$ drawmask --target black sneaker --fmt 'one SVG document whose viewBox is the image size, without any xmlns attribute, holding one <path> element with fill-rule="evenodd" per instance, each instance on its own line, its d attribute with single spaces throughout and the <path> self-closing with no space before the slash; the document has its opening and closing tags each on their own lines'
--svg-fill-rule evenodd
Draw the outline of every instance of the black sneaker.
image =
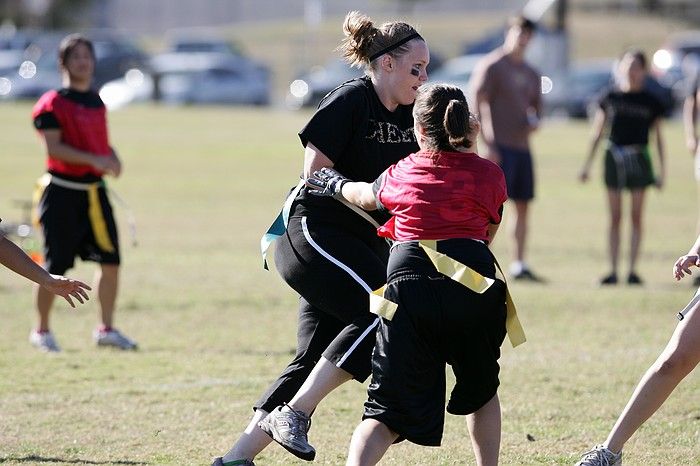
<svg viewBox="0 0 700 466">
<path fill-rule="evenodd" d="M 631 285 L 641 285 L 643 284 L 643 280 L 635 273 L 634 272 L 630 272 L 627 279 L 627 283 Z"/>
<path fill-rule="evenodd" d="M 605 277 L 600 280 L 600 285 L 614 285 L 618 283 L 618 279 L 616 274 L 615 273 L 611 273 L 611 274 Z"/>
<path fill-rule="evenodd" d="M 538 283 L 544 283 L 545 281 L 543 278 L 536 275 L 529 269 L 522 269 L 520 272 L 511 276 L 513 280 L 522 281 L 526 281 Z"/>
</svg>

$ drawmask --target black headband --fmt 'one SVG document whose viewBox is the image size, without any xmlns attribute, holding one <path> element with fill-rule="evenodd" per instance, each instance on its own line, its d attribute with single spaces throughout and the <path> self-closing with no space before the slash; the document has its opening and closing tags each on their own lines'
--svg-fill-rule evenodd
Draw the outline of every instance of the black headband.
<svg viewBox="0 0 700 466">
<path fill-rule="evenodd" d="M 401 40 L 375 53 L 369 57 L 369 61 L 371 62 L 377 58 L 403 45 L 409 41 L 415 38 L 422 38 L 418 32 L 414 32 Z"/>
</svg>

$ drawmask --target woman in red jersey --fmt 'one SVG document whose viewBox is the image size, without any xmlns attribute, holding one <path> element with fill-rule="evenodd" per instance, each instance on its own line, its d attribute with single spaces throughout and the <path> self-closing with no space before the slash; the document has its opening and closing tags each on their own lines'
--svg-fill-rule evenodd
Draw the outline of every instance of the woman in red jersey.
<svg viewBox="0 0 700 466">
<path fill-rule="evenodd" d="M 413 111 L 419 150 L 390 167 L 373 183 L 356 183 L 327 168 L 317 173 L 312 183 L 320 187 L 316 194 L 340 196 L 362 208 L 386 210 L 394 216 L 378 230 L 380 235 L 394 239 L 388 266 L 388 282 L 384 297 L 398 305 L 392 318 L 381 318 L 372 360 L 372 377 L 362 421 L 353 433 L 347 465 L 376 464 L 392 443 L 404 439 L 421 445 L 438 446 L 443 432 L 446 379 L 445 364 L 451 365 L 457 380 L 446 409 L 450 414 L 465 415 L 478 465 L 490 465 L 498 462 L 500 438 L 500 406 L 497 394 L 500 348 L 506 334 L 506 289 L 504 281 L 496 279 L 496 262 L 487 244 L 493 239 L 501 219 L 503 204 L 507 198 L 504 176 L 499 166 L 473 153 L 479 125 L 471 115 L 463 92 L 454 86 L 435 84 L 419 88 Z M 490 284 L 481 294 L 439 272 L 424 245 L 428 239 L 438 252 L 470 268 Z"/>
<path fill-rule="evenodd" d="M 100 269 L 97 275 L 97 293 L 101 311 L 101 324 L 93 333 L 95 344 L 102 346 L 113 346 L 123 349 L 136 349 L 136 344 L 113 327 L 114 308 L 117 294 L 120 258 L 116 224 L 104 185 L 103 175 L 120 176 L 122 168 L 119 158 L 109 143 L 106 118 L 106 109 L 98 94 L 91 89 L 95 60 L 93 45 L 88 39 L 80 35 L 70 35 L 63 39 L 59 48 L 59 65 L 61 70 L 63 89 L 46 92 L 35 105 L 32 114 L 34 124 L 45 144 L 47 156 L 47 173 L 41 180 L 44 187 L 38 207 L 38 218 L 44 234 L 45 269 L 52 274 L 62 274 L 73 267 L 75 256 L 100 263 Z M 36 292 L 36 304 L 39 318 L 38 327 L 30 333 L 30 343 L 45 351 L 57 352 L 59 348 L 49 328 L 49 315 L 55 296 L 39 286 Z"/>
</svg>

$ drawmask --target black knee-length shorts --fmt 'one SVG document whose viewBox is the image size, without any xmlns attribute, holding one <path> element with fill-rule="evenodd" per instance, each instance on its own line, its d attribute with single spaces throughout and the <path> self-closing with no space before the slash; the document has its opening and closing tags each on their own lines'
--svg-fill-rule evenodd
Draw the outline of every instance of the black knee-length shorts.
<svg viewBox="0 0 700 466">
<path fill-rule="evenodd" d="M 98 199 L 108 235 L 113 247 L 113 251 L 105 251 L 98 245 L 89 216 L 89 200 L 87 191 L 70 189 L 50 183 L 44 190 L 38 208 L 39 220 L 43 231 L 44 245 L 45 267 L 49 273 L 62 275 L 74 266 L 75 257 L 78 256 L 83 260 L 116 265 L 120 264 L 120 255 L 117 228 L 112 209 L 104 187 L 98 188 Z"/>
<path fill-rule="evenodd" d="M 385 297 L 399 305 L 392 321 L 382 319 L 377 334 L 377 339 L 372 358 L 372 379 L 369 387 L 364 417 L 379 420 L 404 439 L 426 446 L 440 445 L 443 430 L 446 392 L 446 363 L 451 366 L 456 379 L 447 407 L 449 414 L 466 415 L 479 409 L 497 393 L 500 349 L 506 333 L 505 284 L 498 279 L 484 294 L 478 294 L 436 271 L 429 259 L 416 243 L 401 243 L 392 249 L 389 267 L 389 279 Z M 493 277 L 495 273 L 493 257 L 486 245 L 470 240 L 447 240 L 452 251 L 442 251 L 486 276 Z"/>
</svg>

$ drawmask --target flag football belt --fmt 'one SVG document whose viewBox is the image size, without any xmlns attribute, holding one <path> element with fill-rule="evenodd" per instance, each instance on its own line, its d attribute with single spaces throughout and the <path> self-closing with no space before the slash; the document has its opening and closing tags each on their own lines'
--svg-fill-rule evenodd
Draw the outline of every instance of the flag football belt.
<svg viewBox="0 0 700 466">
<path fill-rule="evenodd" d="M 438 271 L 465 286 L 476 293 L 483 294 L 496 280 L 483 276 L 469 267 L 436 250 L 437 240 L 420 240 L 419 244 L 431 260 Z M 286 199 L 283 208 L 273 223 L 261 239 L 261 251 L 263 259 L 263 268 L 268 269 L 266 258 L 270 246 L 276 239 L 284 234 L 287 228 L 291 207 L 299 192 L 305 186 L 305 182 L 302 178 Z M 496 260 L 497 276 L 506 286 L 506 304 L 507 308 L 506 327 L 511 344 L 515 347 L 525 342 L 526 338 L 524 332 L 517 315 L 516 309 L 508 288 L 505 277 L 499 264 Z M 392 319 L 398 306 L 383 297 L 386 284 L 370 293 L 370 311 L 388 320 Z M 381 226 L 365 211 L 344 199 L 336 199 L 340 202 L 366 220 L 376 228 Z"/>
<path fill-rule="evenodd" d="M 610 141 L 608 141 L 607 149 L 616 154 L 623 156 L 633 156 L 643 154 L 647 150 L 647 146 L 642 144 L 624 145 L 618 145 Z"/>
<path fill-rule="evenodd" d="M 485 277 L 471 268 L 437 251 L 437 240 L 421 240 L 417 243 L 426 253 L 438 272 L 461 284 L 476 293 L 482 294 L 492 286 L 496 279 Z M 501 280 L 506 286 L 506 306 L 507 310 L 506 321 L 506 328 L 509 339 L 514 348 L 526 341 L 526 336 L 518 317 L 516 308 L 509 291 L 505 277 L 499 264 L 495 261 L 497 272 L 497 279 Z M 392 319 L 399 305 L 384 298 L 384 292 L 387 285 L 384 285 L 370 294 L 370 311 L 388 320 Z"/>
<path fill-rule="evenodd" d="M 289 215 L 292 205 L 298 194 L 305 184 L 305 180 L 301 179 L 295 188 L 294 187 L 287 197 L 280 212 L 266 232 L 262 237 L 260 241 L 260 245 L 263 262 L 263 266 L 265 270 L 269 270 L 267 263 L 267 255 L 269 248 L 274 241 L 285 233 L 287 229 L 289 219 Z"/>
<path fill-rule="evenodd" d="M 285 201 L 282 209 L 276 218 L 263 236 L 260 241 L 260 246 L 264 269 L 268 270 L 267 257 L 268 251 L 272 243 L 286 232 L 288 224 L 290 211 L 293 203 L 299 193 L 305 185 L 305 181 L 302 178 L 294 189 L 290 192 Z M 379 223 L 365 211 L 344 199 L 335 199 L 337 200 L 360 216 L 371 224 L 377 229 L 380 227 Z"/>
<path fill-rule="evenodd" d="M 86 191 L 88 196 L 88 215 L 95 240 L 98 247 L 105 252 L 114 253 L 116 250 L 111 240 L 103 214 L 98 191 L 99 187 L 105 187 L 104 181 L 100 181 L 91 183 L 82 183 L 63 179 L 47 173 L 38 178 L 33 197 L 33 210 L 34 224 L 38 226 L 38 206 L 42 195 L 46 187 L 51 184 L 68 189 L 82 191 Z"/>
</svg>

